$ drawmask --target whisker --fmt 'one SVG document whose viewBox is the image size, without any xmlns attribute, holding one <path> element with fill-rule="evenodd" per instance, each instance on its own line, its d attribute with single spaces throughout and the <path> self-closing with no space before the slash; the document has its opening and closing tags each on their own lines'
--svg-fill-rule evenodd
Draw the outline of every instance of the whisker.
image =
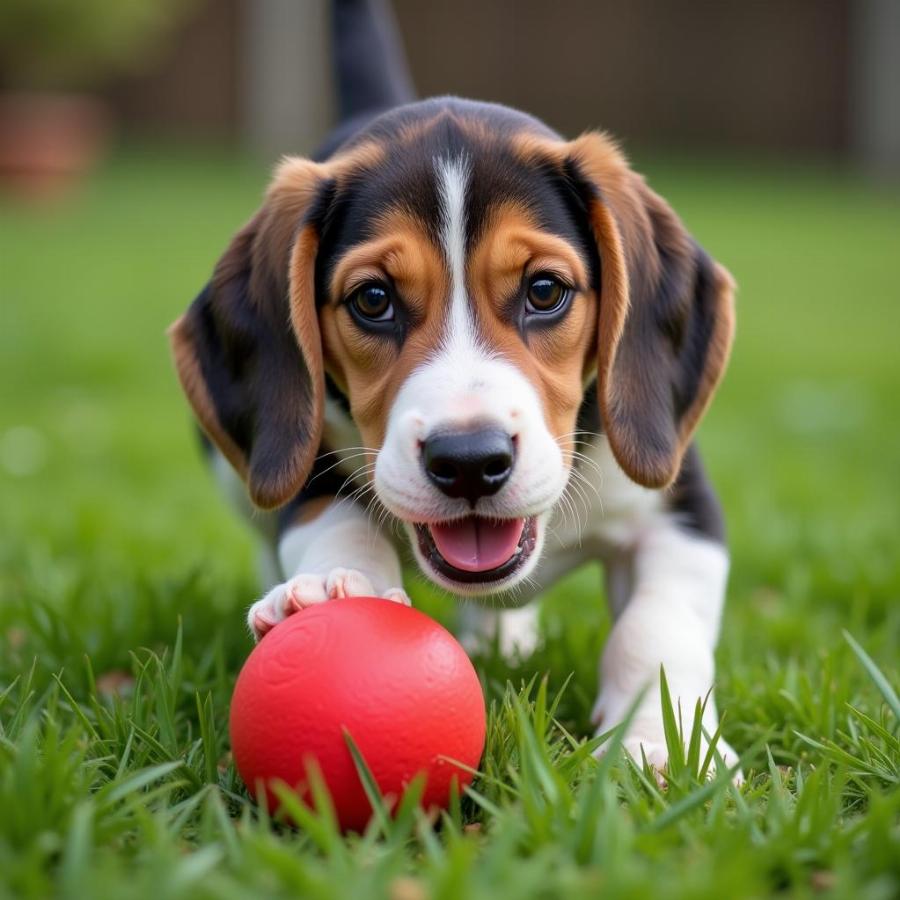
<svg viewBox="0 0 900 900">
<path fill-rule="evenodd" d="M 560 496 L 559 501 L 560 507 L 563 514 L 563 520 L 562 524 L 566 527 L 567 521 L 572 528 L 577 530 L 576 513 L 570 496 L 564 491 Z"/>
<path fill-rule="evenodd" d="M 340 495 L 350 482 L 354 481 L 361 475 L 367 476 L 374 473 L 375 462 L 370 463 L 366 463 L 359 467 L 347 477 L 337 490 L 337 494 Z M 366 482 L 367 486 L 370 482 Z"/>
<path fill-rule="evenodd" d="M 582 514 L 579 518 L 578 527 L 579 540 L 585 529 L 586 529 L 589 518 L 589 504 L 585 495 L 580 490 L 575 482 L 571 482 L 567 485 L 567 489 L 571 489 L 575 495 L 572 499 L 573 505 L 578 506 L 578 501 L 581 500 L 581 510 Z"/>
<path fill-rule="evenodd" d="M 582 436 L 600 438 L 603 436 L 601 433 L 584 430 L 575 430 L 558 436 L 559 438 L 578 437 Z"/>
<path fill-rule="evenodd" d="M 343 499 L 350 501 L 355 501 L 364 496 L 367 491 L 374 491 L 374 485 L 369 482 L 365 482 L 364 484 L 356 486 L 349 494 L 345 495 Z"/>
<path fill-rule="evenodd" d="M 589 499 L 585 491 L 578 483 L 579 482 L 572 480 L 567 485 L 567 489 L 571 490 L 573 495 L 573 500 L 576 498 L 583 506 L 586 514 L 589 513 Z"/>
<path fill-rule="evenodd" d="M 596 500 L 601 516 L 605 515 L 605 509 L 602 495 L 598 489 L 593 485 L 589 482 L 583 482 L 591 488 L 595 496 Z"/>
<path fill-rule="evenodd" d="M 354 455 L 360 455 L 356 451 L 375 454 L 379 452 L 378 448 L 362 446 L 352 446 L 350 447 L 343 447 L 336 449 L 330 449 L 320 454 L 315 458 L 315 462 L 321 461 L 331 456 L 338 456 L 345 453 L 354 452 Z"/>
<path fill-rule="evenodd" d="M 365 511 L 369 528 L 366 535 L 371 535 L 371 529 L 374 525 L 375 536 L 381 535 L 380 534 L 389 512 L 381 502 L 376 493 L 373 493 L 366 506 Z M 369 539 L 374 541 L 374 538 Z"/>
<path fill-rule="evenodd" d="M 312 484 L 316 479 L 326 474 L 344 463 L 361 456 L 367 456 L 371 453 L 378 453 L 364 447 L 363 452 L 359 452 L 344 456 L 324 470 L 315 474 L 309 481 L 308 484 Z M 316 459 L 322 459 L 326 457 L 344 451 L 332 451 L 324 454 Z"/>
<path fill-rule="evenodd" d="M 598 462 L 585 454 L 571 448 L 563 448 L 563 452 L 568 454 L 570 463 L 575 460 L 590 466 L 602 479 L 602 470 Z"/>
<path fill-rule="evenodd" d="M 598 487 L 589 479 L 585 477 L 582 473 L 572 470 L 569 474 L 570 480 L 571 482 L 579 485 L 584 489 L 592 492 L 598 500 L 602 499 Z"/>
</svg>

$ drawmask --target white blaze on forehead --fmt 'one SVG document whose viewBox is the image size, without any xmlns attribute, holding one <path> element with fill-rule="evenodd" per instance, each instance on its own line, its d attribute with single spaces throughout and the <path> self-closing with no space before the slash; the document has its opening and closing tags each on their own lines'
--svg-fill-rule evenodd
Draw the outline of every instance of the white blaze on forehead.
<svg viewBox="0 0 900 900">
<path fill-rule="evenodd" d="M 470 174 L 468 159 L 464 155 L 454 159 L 438 158 L 435 162 L 441 211 L 441 240 L 450 275 L 450 307 L 444 342 L 445 350 L 461 343 L 471 348 L 476 340 L 472 318 L 469 310 L 468 293 L 466 287 L 466 195 Z"/>
</svg>

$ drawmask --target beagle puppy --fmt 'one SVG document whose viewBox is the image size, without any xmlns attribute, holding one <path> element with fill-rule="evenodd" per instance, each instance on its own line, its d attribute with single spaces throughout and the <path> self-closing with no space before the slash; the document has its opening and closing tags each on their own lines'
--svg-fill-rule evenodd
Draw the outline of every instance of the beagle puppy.
<svg viewBox="0 0 900 900">
<path fill-rule="evenodd" d="M 290 157 L 279 164 L 260 210 L 233 238 L 204 290 L 169 331 L 177 370 L 220 473 L 238 482 L 252 504 L 277 559 L 278 577 L 248 611 L 248 625 L 258 639 L 297 609 L 347 595 L 372 595 L 407 604 L 400 559 L 408 551 L 425 578 L 455 595 L 487 601 L 467 606 L 468 629 L 485 634 L 499 628 L 502 645 L 527 647 L 534 617 L 525 604 L 575 566 L 601 560 L 614 622 L 600 665 L 595 722 L 603 732 L 620 723 L 640 696 L 624 742 L 630 753 L 663 768 L 667 755 L 659 693 L 659 665 L 664 665 L 673 698 L 687 711 L 706 698 L 704 725 L 710 735 L 717 730 L 713 662 L 729 567 L 721 512 L 691 438 L 725 370 L 734 328 L 733 279 L 690 236 L 674 212 L 631 168 L 613 140 L 598 132 L 567 141 L 533 117 L 502 106 L 445 97 L 374 110 L 345 123 L 317 161 Z M 719 742 L 726 764 L 736 761 L 732 749 Z"/>
</svg>

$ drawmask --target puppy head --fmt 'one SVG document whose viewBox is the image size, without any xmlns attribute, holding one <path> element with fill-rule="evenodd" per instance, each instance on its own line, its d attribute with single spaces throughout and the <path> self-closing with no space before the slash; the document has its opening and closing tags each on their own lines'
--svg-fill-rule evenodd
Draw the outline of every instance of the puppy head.
<svg viewBox="0 0 900 900">
<path fill-rule="evenodd" d="M 434 581 L 461 594 L 509 589 L 528 575 L 538 558 L 546 524 L 568 483 L 577 417 L 586 386 L 597 378 L 602 425 L 621 467 L 638 483 L 659 488 L 676 477 L 682 454 L 722 372 L 731 334 L 730 279 L 691 240 L 670 209 L 644 186 L 605 137 L 592 135 L 567 144 L 529 117 L 494 106 L 444 100 L 417 104 L 381 118 L 332 162 L 320 165 L 295 160 L 282 167 L 263 209 L 233 243 L 208 287 L 172 331 L 181 379 L 205 429 L 247 479 L 252 498 L 260 505 L 278 505 L 302 487 L 320 441 L 325 373 L 346 397 L 364 446 L 375 456 L 374 488 L 382 504 L 406 524 L 421 569 Z"/>
</svg>

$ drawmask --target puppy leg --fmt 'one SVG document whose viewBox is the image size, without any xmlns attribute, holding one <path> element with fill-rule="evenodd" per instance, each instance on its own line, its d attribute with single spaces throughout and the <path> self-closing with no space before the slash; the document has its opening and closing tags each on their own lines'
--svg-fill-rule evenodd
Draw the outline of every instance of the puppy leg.
<svg viewBox="0 0 900 900">
<path fill-rule="evenodd" d="M 642 751 L 657 770 L 663 770 L 668 759 L 661 709 L 659 670 L 663 665 L 677 714 L 679 704 L 685 729 L 690 729 L 697 700 L 704 700 L 714 686 L 714 652 L 722 612 L 729 561 L 724 547 L 713 541 L 686 533 L 671 523 L 660 524 L 641 537 L 630 554 L 620 554 L 610 565 L 608 580 L 611 591 L 610 602 L 616 618 L 600 664 L 600 693 L 592 715 L 599 731 L 607 731 L 623 720 L 643 689 L 647 689 L 625 735 L 625 748 L 639 762 Z M 715 704 L 710 695 L 702 723 L 711 736 L 718 726 Z M 738 760 L 732 748 L 721 740 L 716 744 L 727 765 L 732 765 Z"/>
<path fill-rule="evenodd" d="M 475 602 L 469 602 L 462 607 L 460 629 L 460 639 L 464 647 L 470 652 L 481 650 L 496 638 L 503 657 L 511 657 L 515 655 L 526 657 L 534 651 L 539 639 L 539 602 L 533 601 L 524 606 L 505 609 L 493 609 L 484 607 Z"/>
<path fill-rule="evenodd" d="M 402 587 L 401 566 L 394 546 L 372 525 L 362 508 L 349 502 L 334 500 L 320 510 L 314 507 L 315 517 L 309 518 L 310 510 L 303 508 L 300 521 L 287 529 L 278 540 L 278 556 L 282 573 L 288 580 L 275 586 L 250 607 L 247 618 L 248 626 L 257 640 L 284 618 L 309 605 L 340 597 L 365 595 L 381 597 L 408 605 L 409 599 Z"/>
</svg>

